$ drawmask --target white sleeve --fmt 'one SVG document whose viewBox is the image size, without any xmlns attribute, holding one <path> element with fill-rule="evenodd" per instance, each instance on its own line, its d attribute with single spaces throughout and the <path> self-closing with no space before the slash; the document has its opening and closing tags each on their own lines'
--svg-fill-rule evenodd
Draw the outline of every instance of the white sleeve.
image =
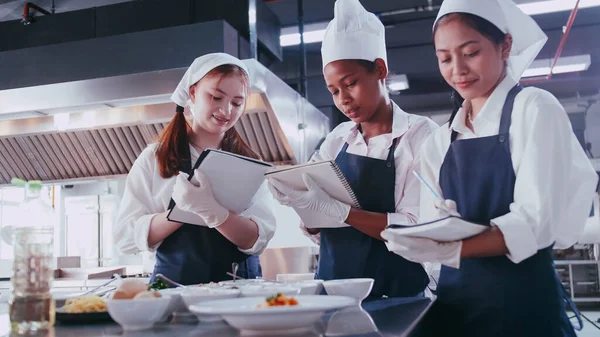
<svg viewBox="0 0 600 337">
<path fill-rule="evenodd" d="M 420 204 L 421 184 L 412 171 L 420 172 L 421 159 L 423 146 L 430 137 L 432 132 L 437 125 L 434 122 L 427 119 L 416 129 L 412 131 L 410 135 L 411 139 L 410 142 L 414 156 L 408 172 L 403 172 L 406 177 L 402 191 L 396 190 L 396 195 L 401 195 L 401 197 L 396 199 L 396 213 L 388 213 L 388 221 L 387 225 L 394 224 L 414 224 L 418 223 L 420 210 Z M 433 182 L 437 180 L 430 180 Z"/>
<path fill-rule="evenodd" d="M 147 164 L 148 158 L 148 153 L 144 153 L 151 150 L 146 149 L 135 161 L 127 177 L 124 193 L 121 201 L 113 232 L 114 240 L 115 244 L 120 252 L 124 254 L 132 254 L 144 251 L 153 251 L 158 247 L 159 243 L 153 247 L 148 247 L 148 236 L 151 220 L 157 213 L 152 211 L 150 208 L 154 203 L 152 196 L 151 188 L 153 173 Z"/>
<path fill-rule="evenodd" d="M 250 255 L 260 255 L 268 245 L 269 241 L 273 238 L 276 228 L 276 220 L 272 210 L 272 204 L 274 200 L 268 189 L 266 181 L 263 183 L 253 198 L 249 207 L 239 215 L 248 218 L 255 222 L 258 227 L 258 238 L 252 248 L 246 250 L 238 249 L 243 253 Z"/>
<path fill-rule="evenodd" d="M 583 183 L 591 185 L 594 183 L 585 177 L 573 177 L 573 164 L 583 150 L 572 147 L 573 137 L 570 122 L 566 113 L 558 101 L 548 93 L 540 92 L 530 96 L 522 113 L 525 117 L 513 123 L 509 140 L 521 139 L 510 152 L 521 152 L 518 166 L 514 191 L 514 201 L 510 206 L 510 213 L 491 220 L 491 224 L 497 226 L 503 234 L 509 252 L 507 255 L 514 263 L 518 263 L 534 255 L 540 249 L 538 242 L 554 242 L 561 226 L 573 226 L 572 231 L 577 238 L 581 233 L 586 214 L 566 214 L 574 197 L 589 211 L 591 204 L 591 194 L 585 193 L 571 194 L 573 179 L 580 180 L 574 184 L 578 187 Z M 579 222 L 576 216 L 583 216 Z M 594 184 L 590 189 L 596 188 Z"/>
<path fill-rule="evenodd" d="M 422 147 L 420 159 L 420 174 L 423 178 L 439 196 L 442 196 L 443 194 L 439 185 L 439 173 L 442 161 L 441 156 L 439 152 L 446 153 L 447 147 L 440 149 L 436 148 L 436 140 L 433 135 Z M 436 198 L 426 186 L 420 183 L 420 196 L 419 219 L 419 223 L 422 223 L 439 219 L 445 216 L 442 212 L 435 207 Z M 448 128 L 446 124 L 443 128 Z M 447 133 L 441 133 L 444 135 Z"/>
</svg>

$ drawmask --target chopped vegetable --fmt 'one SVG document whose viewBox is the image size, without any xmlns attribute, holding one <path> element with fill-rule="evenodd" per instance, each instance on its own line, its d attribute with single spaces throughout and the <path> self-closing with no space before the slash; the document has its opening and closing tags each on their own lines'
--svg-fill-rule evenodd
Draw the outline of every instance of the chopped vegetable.
<svg viewBox="0 0 600 337">
<path fill-rule="evenodd" d="M 148 289 L 151 290 L 157 290 L 166 289 L 170 287 L 163 281 L 159 279 L 156 279 L 153 283 L 149 285 Z"/>
<path fill-rule="evenodd" d="M 277 293 L 276 295 L 268 297 L 265 302 L 262 303 L 257 306 L 259 307 L 263 307 L 284 306 L 295 306 L 299 304 L 297 300 L 291 297 L 286 296 L 281 293 Z"/>
</svg>

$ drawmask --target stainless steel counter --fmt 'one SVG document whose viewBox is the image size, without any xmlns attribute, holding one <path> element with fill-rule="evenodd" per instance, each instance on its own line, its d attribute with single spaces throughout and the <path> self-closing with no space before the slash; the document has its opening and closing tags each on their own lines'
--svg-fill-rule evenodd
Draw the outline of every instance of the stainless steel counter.
<svg viewBox="0 0 600 337">
<path fill-rule="evenodd" d="M 399 337 L 408 336 L 412 337 L 421 336 L 419 323 L 434 302 L 427 298 L 404 298 L 402 299 L 388 299 L 363 303 L 364 314 L 359 310 L 351 310 L 347 309 L 326 313 L 321 320 L 314 324 L 311 331 L 300 335 L 292 335 L 299 337 L 344 336 L 390 336 Z M 38 335 L 42 337 L 110 337 L 115 336 L 138 337 L 171 337 L 175 336 L 198 337 L 238 337 L 241 333 L 224 323 L 203 323 L 190 325 L 182 324 L 169 324 L 157 325 L 151 330 L 136 332 L 125 332 L 116 324 L 105 324 L 78 326 L 61 325 L 59 322 L 49 333 Z M 0 336 L 12 336 L 9 332 L 9 322 L 6 304 L 1 304 L 0 309 Z"/>
</svg>

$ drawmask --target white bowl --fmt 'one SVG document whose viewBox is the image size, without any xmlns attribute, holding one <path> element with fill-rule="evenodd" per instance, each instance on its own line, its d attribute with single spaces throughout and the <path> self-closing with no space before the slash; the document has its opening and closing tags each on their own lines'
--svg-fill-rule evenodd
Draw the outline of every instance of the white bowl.
<svg viewBox="0 0 600 337">
<path fill-rule="evenodd" d="M 281 293 L 287 296 L 294 296 L 299 294 L 301 289 L 299 287 L 285 286 L 267 286 L 263 287 L 247 287 L 241 288 L 241 297 L 268 297 L 278 294 L 276 293 Z"/>
<path fill-rule="evenodd" d="M 235 298 L 240 296 L 241 291 L 237 289 L 217 288 L 213 288 L 197 287 L 199 288 L 188 289 L 180 295 L 188 310 L 190 306 L 209 301 L 224 299 Z M 217 322 L 223 319 L 218 315 L 196 314 L 198 320 L 202 322 Z"/>
<path fill-rule="evenodd" d="M 281 282 L 296 281 L 313 280 L 316 274 L 312 273 L 297 273 L 295 274 L 277 274 L 276 276 L 276 280 Z"/>
<path fill-rule="evenodd" d="M 185 304 L 181 297 L 181 293 L 185 291 L 186 288 L 170 288 L 168 289 L 163 289 L 159 290 L 159 293 L 164 296 L 164 295 L 171 296 L 171 301 L 166 311 L 163 316 L 160 320 L 160 322 L 166 322 L 170 315 L 171 315 L 175 312 L 188 312 L 188 308 Z"/>
<path fill-rule="evenodd" d="M 159 298 L 141 299 L 107 299 L 105 300 L 109 315 L 116 322 L 121 325 L 124 331 L 138 331 L 152 328 L 155 323 L 159 322 L 167 310 L 172 300 L 171 296 L 166 295 Z"/>
<path fill-rule="evenodd" d="M 324 281 L 323 285 L 328 295 L 333 295 L 353 297 L 359 302 L 365 299 L 370 293 L 372 289 L 374 283 L 374 279 L 370 278 L 356 278 L 352 279 L 344 279 Z"/>
<path fill-rule="evenodd" d="M 252 285 L 259 284 L 265 282 L 265 280 L 261 279 L 241 279 L 243 280 L 238 280 L 234 281 L 232 280 L 219 282 L 218 284 L 222 286 L 237 286 Z"/>
<path fill-rule="evenodd" d="M 294 281 L 284 282 L 282 283 L 288 286 L 301 288 L 300 289 L 299 295 L 320 295 L 323 289 L 323 280 L 317 280 L 311 279 L 313 280 Z"/>
</svg>

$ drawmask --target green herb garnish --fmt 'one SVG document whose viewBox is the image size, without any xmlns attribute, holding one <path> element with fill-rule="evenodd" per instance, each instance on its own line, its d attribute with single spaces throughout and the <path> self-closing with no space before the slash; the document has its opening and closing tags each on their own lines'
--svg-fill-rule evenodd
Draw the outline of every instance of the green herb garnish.
<svg viewBox="0 0 600 337">
<path fill-rule="evenodd" d="M 151 290 L 157 290 L 166 289 L 170 287 L 166 284 L 166 283 L 159 279 L 156 279 L 153 283 L 149 285 L 148 289 Z"/>
<path fill-rule="evenodd" d="M 279 297 L 282 296 L 282 293 L 277 293 L 276 295 L 268 297 L 266 300 L 266 302 L 274 301 L 275 300 Z"/>
</svg>

